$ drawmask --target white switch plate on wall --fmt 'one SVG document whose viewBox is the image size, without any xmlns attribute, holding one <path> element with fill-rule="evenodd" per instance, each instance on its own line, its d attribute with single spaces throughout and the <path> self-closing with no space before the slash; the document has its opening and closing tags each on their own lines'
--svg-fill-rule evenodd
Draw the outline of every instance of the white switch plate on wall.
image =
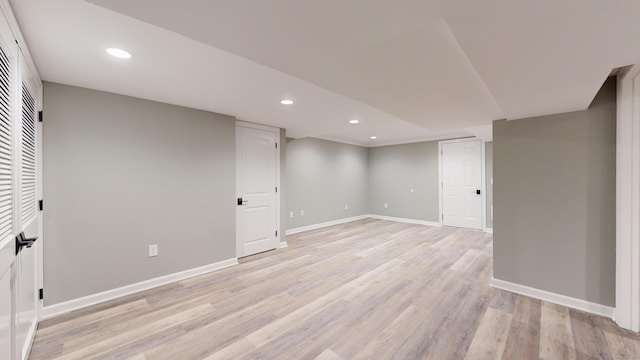
<svg viewBox="0 0 640 360">
<path fill-rule="evenodd" d="M 148 256 L 150 257 L 154 257 L 158 256 L 158 245 L 156 244 L 151 244 L 153 245 L 149 245 L 148 252 Z"/>
<path fill-rule="evenodd" d="M 388 203 L 384 203 L 384 208 L 388 208 Z"/>
<path fill-rule="evenodd" d="M 295 217 L 294 216 L 294 212 L 292 211 L 290 211 L 289 216 L 291 218 Z"/>
<path fill-rule="evenodd" d="M 348 204 L 345 204 L 344 207 L 345 210 L 348 210 Z"/>
</svg>

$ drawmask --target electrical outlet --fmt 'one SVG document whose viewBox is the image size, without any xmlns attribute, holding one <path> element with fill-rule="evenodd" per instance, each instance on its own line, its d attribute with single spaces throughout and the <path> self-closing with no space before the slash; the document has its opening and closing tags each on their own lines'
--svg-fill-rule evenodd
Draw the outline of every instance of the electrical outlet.
<svg viewBox="0 0 640 360">
<path fill-rule="evenodd" d="M 345 210 L 348 210 L 348 204 L 345 204 L 344 207 Z"/>
<path fill-rule="evenodd" d="M 300 213 L 301 216 L 304 216 L 304 210 L 301 210 Z"/>
<path fill-rule="evenodd" d="M 388 203 L 384 203 L 384 208 L 388 208 Z"/>
<path fill-rule="evenodd" d="M 151 244 L 153 245 L 149 245 L 148 250 L 148 256 L 150 257 L 154 257 L 158 256 L 158 245 L 156 244 Z"/>
<path fill-rule="evenodd" d="M 294 216 L 294 212 L 292 211 L 290 211 L 289 216 L 291 218 L 295 217 Z"/>
</svg>

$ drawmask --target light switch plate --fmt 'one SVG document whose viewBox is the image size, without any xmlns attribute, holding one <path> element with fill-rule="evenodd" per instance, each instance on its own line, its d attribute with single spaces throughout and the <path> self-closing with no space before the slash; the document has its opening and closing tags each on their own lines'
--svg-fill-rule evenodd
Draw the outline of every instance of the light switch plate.
<svg viewBox="0 0 640 360">
<path fill-rule="evenodd" d="M 150 257 L 154 257 L 158 256 L 158 245 L 156 244 L 151 244 L 153 245 L 149 245 L 148 252 L 148 256 Z"/>
</svg>

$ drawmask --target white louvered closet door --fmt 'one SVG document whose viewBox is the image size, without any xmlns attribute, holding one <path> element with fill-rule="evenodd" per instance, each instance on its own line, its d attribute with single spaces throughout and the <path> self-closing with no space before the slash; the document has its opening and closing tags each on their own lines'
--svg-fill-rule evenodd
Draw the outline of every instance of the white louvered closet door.
<svg viewBox="0 0 640 360">
<path fill-rule="evenodd" d="M 38 298 L 42 275 L 42 240 L 37 241 L 30 247 L 18 247 L 16 237 L 23 231 L 26 238 L 41 237 L 41 213 L 37 207 L 41 194 L 41 183 L 39 182 L 41 145 L 39 138 L 40 128 L 37 115 L 41 105 L 42 84 L 35 71 L 30 68 L 24 58 L 23 53 L 8 21 L 16 22 L 7 3 L 0 2 L 0 359 L 14 360 L 25 359 L 31 345 L 37 324 L 38 312 L 41 303 Z"/>
<path fill-rule="evenodd" d="M 26 238 L 32 238 L 41 237 L 39 213 L 37 208 L 38 190 L 38 131 L 37 115 L 39 107 L 38 99 L 41 89 L 23 58 L 20 48 L 18 54 L 19 81 L 16 85 L 19 101 L 19 107 L 17 111 L 14 139 L 15 143 L 14 148 L 17 173 L 13 178 L 17 180 L 14 184 L 14 201 L 17 202 L 15 228 L 17 233 L 23 232 Z M 16 275 L 16 287 L 17 285 L 15 331 L 17 358 L 23 358 L 31 344 L 34 329 L 37 325 L 37 311 L 39 304 L 39 281 L 42 246 L 42 239 L 29 248 L 24 247 L 17 256 Z"/>
<path fill-rule="evenodd" d="M 8 24 L 0 18 L 0 359 L 13 359 L 16 353 L 14 324 L 16 319 L 16 313 L 14 309 L 16 288 L 15 277 L 16 259 L 15 254 L 14 203 L 14 164 L 14 133 L 17 95 L 15 88 L 17 67 L 16 62 L 17 48 L 11 45 L 12 39 Z"/>
</svg>

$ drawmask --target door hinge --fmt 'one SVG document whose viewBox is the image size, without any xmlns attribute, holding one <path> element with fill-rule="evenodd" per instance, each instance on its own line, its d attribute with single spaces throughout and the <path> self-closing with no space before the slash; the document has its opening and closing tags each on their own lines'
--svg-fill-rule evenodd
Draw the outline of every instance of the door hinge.
<svg viewBox="0 0 640 360">
<path fill-rule="evenodd" d="M 43 211 L 43 200 L 39 200 L 38 203 L 39 211 Z"/>
<path fill-rule="evenodd" d="M 43 122 L 43 111 L 39 111 L 38 114 L 38 120 L 39 122 Z"/>
<path fill-rule="evenodd" d="M 278 236 L 278 232 L 276 229 L 275 234 L 276 238 Z"/>
<path fill-rule="evenodd" d="M 442 213 L 441 217 L 442 221 L 444 219 L 444 215 Z"/>
<path fill-rule="evenodd" d="M 44 296 L 44 293 L 43 288 L 40 288 L 39 291 L 39 299 L 42 300 L 43 300 Z"/>
<path fill-rule="evenodd" d="M 278 146 L 278 143 L 275 143 L 275 147 L 277 150 Z"/>
<path fill-rule="evenodd" d="M 278 192 L 278 188 L 276 185 L 275 190 L 276 194 Z"/>
</svg>

